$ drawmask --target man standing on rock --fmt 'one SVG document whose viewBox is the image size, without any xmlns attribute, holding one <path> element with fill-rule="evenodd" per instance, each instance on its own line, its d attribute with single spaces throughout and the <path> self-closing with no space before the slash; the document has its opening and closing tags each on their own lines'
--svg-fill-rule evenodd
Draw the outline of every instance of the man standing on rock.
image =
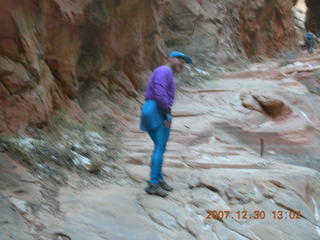
<svg viewBox="0 0 320 240">
<path fill-rule="evenodd" d="M 146 131 L 154 143 L 154 147 L 151 162 L 150 180 L 145 190 L 149 194 L 158 195 L 165 198 L 172 189 L 164 180 L 162 172 L 163 158 L 170 132 L 172 119 L 171 110 L 174 101 L 176 84 L 175 81 L 174 74 L 179 73 L 184 69 L 184 63 L 192 64 L 191 58 L 180 52 L 172 52 L 169 56 L 166 65 L 162 65 L 155 69 L 148 83 L 145 95 L 145 102 L 142 108 L 140 127 L 141 131 Z"/>
</svg>

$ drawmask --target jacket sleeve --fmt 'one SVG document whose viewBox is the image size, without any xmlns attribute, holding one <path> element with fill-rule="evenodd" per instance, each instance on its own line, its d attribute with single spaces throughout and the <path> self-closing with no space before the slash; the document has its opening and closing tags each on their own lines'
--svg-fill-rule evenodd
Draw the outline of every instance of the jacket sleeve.
<svg viewBox="0 0 320 240">
<path fill-rule="evenodd" d="M 160 109 L 166 112 L 168 111 L 170 107 L 169 105 L 168 86 L 168 79 L 165 72 L 160 71 L 154 74 L 156 74 L 154 77 L 154 90 L 156 101 L 158 102 Z"/>
</svg>

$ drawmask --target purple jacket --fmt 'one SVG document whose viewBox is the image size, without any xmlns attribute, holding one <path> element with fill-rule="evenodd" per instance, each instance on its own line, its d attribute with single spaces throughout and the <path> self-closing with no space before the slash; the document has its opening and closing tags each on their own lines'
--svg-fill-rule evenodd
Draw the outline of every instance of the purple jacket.
<svg viewBox="0 0 320 240">
<path fill-rule="evenodd" d="M 161 110 L 168 110 L 172 106 L 174 101 L 176 84 L 175 85 L 175 80 L 173 72 L 170 67 L 163 65 L 155 69 L 153 73 L 148 82 L 148 84 L 145 95 L 146 100 L 148 100 L 152 99 L 156 100 Z"/>
</svg>

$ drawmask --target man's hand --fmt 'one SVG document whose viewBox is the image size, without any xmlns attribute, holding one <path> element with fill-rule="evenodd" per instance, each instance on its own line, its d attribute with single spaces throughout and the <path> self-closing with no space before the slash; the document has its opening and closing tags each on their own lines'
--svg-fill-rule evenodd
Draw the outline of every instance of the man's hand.
<svg viewBox="0 0 320 240">
<path fill-rule="evenodd" d="M 170 111 L 170 113 L 166 113 L 166 120 L 164 120 L 164 123 L 166 127 L 171 128 L 172 117 L 171 113 L 171 109 L 169 109 Z"/>
<path fill-rule="evenodd" d="M 169 120 L 164 120 L 164 123 L 166 127 L 171 128 L 171 122 L 167 121 Z"/>
</svg>

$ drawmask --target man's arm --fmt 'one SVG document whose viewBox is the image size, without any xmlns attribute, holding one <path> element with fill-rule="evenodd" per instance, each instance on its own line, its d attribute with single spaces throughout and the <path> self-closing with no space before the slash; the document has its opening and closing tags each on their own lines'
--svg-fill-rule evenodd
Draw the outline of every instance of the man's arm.
<svg viewBox="0 0 320 240">
<path fill-rule="evenodd" d="M 160 71 L 159 73 L 158 71 L 154 77 L 154 91 L 156 100 L 159 105 L 160 109 L 164 111 L 166 113 L 171 113 L 170 104 L 168 93 L 168 78 L 165 72 Z"/>
<path fill-rule="evenodd" d="M 170 128 L 170 122 L 172 121 L 171 110 L 171 105 L 169 97 L 168 92 L 169 79 L 166 72 L 164 71 L 160 71 L 156 73 L 155 72 L 154 81 L 154 89 L 155 97 L 161 111 L 163 118 L 165 121 L 165 125 Z"/>
</svg>

